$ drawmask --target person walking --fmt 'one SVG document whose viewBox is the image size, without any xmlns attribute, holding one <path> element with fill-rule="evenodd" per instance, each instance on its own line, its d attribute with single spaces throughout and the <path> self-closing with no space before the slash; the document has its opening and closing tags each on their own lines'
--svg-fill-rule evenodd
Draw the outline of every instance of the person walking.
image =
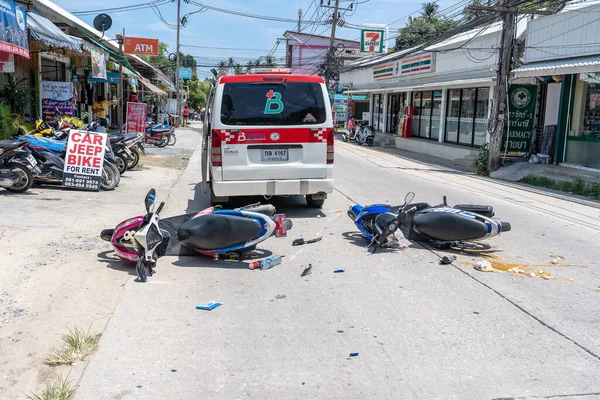
<svg viewBox="0 0 600 400">
<path fill-rule="evenodd" d="M 183 111 L 183 126 L 186 126 L 188 122 L 189 112 L 188 106 L 186 105 L 185 104 Z"/>
<path fill-rule="evenodd" d="M 350 139 L 354 139 L 355 134 L 356 124 L 354 117 L 351 117 L 348 121 L 347 125 Z"/>
</svg>

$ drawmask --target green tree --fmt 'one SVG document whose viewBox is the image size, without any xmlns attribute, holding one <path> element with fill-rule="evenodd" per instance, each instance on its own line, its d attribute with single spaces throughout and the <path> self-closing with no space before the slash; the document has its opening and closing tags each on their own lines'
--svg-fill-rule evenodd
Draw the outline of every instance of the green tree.
<svg viewBox="0 0 600 400">
<path fill-rule="evenodd" d="M 426 2 L 428 3 L 423 3 L 423 7 L 422 16 L 426 18 L 431 20 L 432 19 L 437 18 L 437 13 L 439 6 L 437 3 L 433 2 Z"/>
<path fill-rule="evenodd" d="M 238 63 L 236 63 L 234 67 L 234 72 L 236 75 L 240 75 L 244 73 L 243 67 Z"/>
<path fill-rule="evenodd" d="M 423 16 L 413 18 L 409 16 L 409 20 L 405 27 L 400 29 L 399 34 L 396 39 L 396 44 L 395 49 L 396 51 L 405 49 L 426 43 L 427 41 L 440 36 L 458 26 L 459 22 L 454 20 L 440 19 L 436 17 L 430 18 Z"/>
<path fill-rule="evenodd" d="M 197 75 L 194 73 L 188 83 L 189 95 L 188 102 L 192 109 L 196 109 L 199 107 L 205 107 L 208 94 L 210 87 L 210 82 L 207 80 L 200 82 Z"/>
<path fill-rule="evenodd" d="M 254 68 L 254 64 L 252 60 L 248 60 L 247 65 L 246 63 L 245 72 L 248 74 L 252 72 L 250 71 Z"/>
<path fill-rule="evenodd" d="M 269 55 L 265 57 L 265 60 L 263 65 L 267 67 L 275 67 L 276 65 L 276 61 L 275 57 Z"/>
</svg>

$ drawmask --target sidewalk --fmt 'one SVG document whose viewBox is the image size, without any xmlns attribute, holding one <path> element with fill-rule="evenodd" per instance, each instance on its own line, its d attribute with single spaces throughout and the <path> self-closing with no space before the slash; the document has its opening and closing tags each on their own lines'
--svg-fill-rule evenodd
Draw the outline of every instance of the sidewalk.
<svg viewBox="0 0 600 400">
<path fill-rule="evenodd" d="M 600 171 L 585 170 L 561 165 L 547 164 L 532 164 L 528 162 L 519 162 L 517 163 L 505 166 L 491 173 L 492 178 L 514 181 L 518 181 L 529 175 L 538 176 L 560 181 L 570 182 L 576 177 L 582 177 L 586 182 L 595 183 L 600 183 Z"/>
</svg>

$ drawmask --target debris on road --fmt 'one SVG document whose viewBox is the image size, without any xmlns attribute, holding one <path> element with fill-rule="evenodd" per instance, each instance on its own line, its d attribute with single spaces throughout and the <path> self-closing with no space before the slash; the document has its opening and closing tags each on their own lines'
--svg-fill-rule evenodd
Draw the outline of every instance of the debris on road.
<svg viewBox="0 0 600 400">
<path fill-rule="evenodd" d="M 302 272 L 301 277 L 307 276 L 307 275 L 311 274 L 312 270 L 312 264 L 308 264 L 310 265 L 308 267 L 304 269 L 303 274 Z"/>
<path fill-rule="evenodd" d="M 440 263 L 442 265 L 448 265 L 450 264 L 458 258 L 455 256 L 445 256 L 441 258 Z"/>
<path fill-rule="evenodd" d="M 346 271 L 343 269 L 337 269 L 332 272 L 337 273 L 342 273 Z"/>
<path fill-rule="evenodd" d="M 207 310 L 212 310 L 217 307 L 221 305 L 222 305 L 222 303 L 214 301 L 210 301 L 196 306 L 196 309 Z"/>
<path fill-rule="evenodd" d="M 263 260 L 260 264 L 260 269 L 263 270 L 269 269 L 277 265 L 281 264 L 282 258 L 281 256 L 272 256 Z"/>
<path fill-rule="evenodd" d="M 477 262 L 474 267 L 477 270 L 483 272 L 493 272 L 494 270 L 490 262 L 486 260 L 482 260 Z"/>
<path fill-rule="evenodd" d="M 322 236 L 318 236 L 312 239 L 306 240 L 302 238 L 295 239 L 292 244 L 292 246 L 295 246 L 307 244 L 314 243 L 322 240 Z"/>
<path fill-rule="evenodd" d="M 352 352 L 354 353 L 350 353 L 349 357 L 355 357 L 359 355 L 359 353 L 357 352 Z"/>
</svg>

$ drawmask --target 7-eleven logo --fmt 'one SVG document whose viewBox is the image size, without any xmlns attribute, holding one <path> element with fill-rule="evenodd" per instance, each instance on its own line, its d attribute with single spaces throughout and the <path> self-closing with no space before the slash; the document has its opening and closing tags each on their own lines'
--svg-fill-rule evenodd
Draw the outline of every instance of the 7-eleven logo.
<svg viewBox="0 0 600 400">
<path fill-rule="evenodd" d="M 379 42 L 381 34 L 378 32 L 366 32 L 365 34 L 366 40 L 367 38 L 365 45 L 370 47 L 369 48 L 369 52 L 374 52 L 375 50 L 375 46 L 379 47 L 380 46 Z"/>
</svg>

